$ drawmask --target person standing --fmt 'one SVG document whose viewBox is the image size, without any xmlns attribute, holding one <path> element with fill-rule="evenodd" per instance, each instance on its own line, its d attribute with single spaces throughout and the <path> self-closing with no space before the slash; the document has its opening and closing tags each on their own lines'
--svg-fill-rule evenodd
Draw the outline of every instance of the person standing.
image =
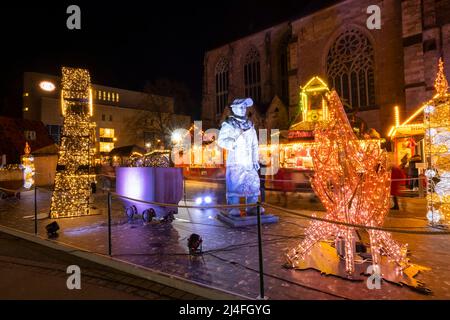
<svg viewBox="0 0 450 320">
<path fill-rule="evenodd" d="M 399 210 L 398 197 L 399 195 L 400 197 L 400 191 L 401 187 L 404 183 L 406 177 L 403 171 L 397 165 L 393 165 L 391 169 L 391 188 L 390 193 L 393 198 L 394 206 L 390 209 L 393 210 Z"/>
<path fill-rule="evenodd" d="M 411 179 L 412 179 L 410 184 L 413 191 L 417 191 L 418 189 L 418 175 L 419 177 L 418 170 L 416 164 L 421 162 L 422 159 L 421 158 L 419 154 L 416 154 L 410 159 L 409 164 L 409 175 Z"/>
</svg>

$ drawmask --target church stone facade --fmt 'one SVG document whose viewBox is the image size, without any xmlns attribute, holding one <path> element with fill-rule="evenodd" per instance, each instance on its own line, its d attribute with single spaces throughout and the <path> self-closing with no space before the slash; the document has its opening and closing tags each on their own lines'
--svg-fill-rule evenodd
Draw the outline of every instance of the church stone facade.
<svg viewBox="0 0 450 320">
<path fill-rule="evenodd" d="M 393 106 L 398 105 L 401 111 L 401 119 L 405 119 L 434 94 L 434 79 L 437 69 L 438 59 L 441 55 L 446 63 L 446 74 L 450 78 L 450 0 L 349 0 L 338 2 L 313 14 L 279 24 L 209 51 L 205 54 L 202 111 L 203 126 L 217 128 L 227 111 L 227 107 L 234 98 L 249 96 L 255 101 L 255 107 L 250 111 L 261 127 L 285 129 L 296 118 L 298 111 L 299 88 L 314 76 L 318 76 L 327 82 L 328 86 L 337 90 L 343 102 L 371 127 L 377 129 L 384 137 L 393 121 Z M 381 28 L 372 30 L 367 28 L 367 7 L 377 5 L 381 10 Z"/>
</svg>

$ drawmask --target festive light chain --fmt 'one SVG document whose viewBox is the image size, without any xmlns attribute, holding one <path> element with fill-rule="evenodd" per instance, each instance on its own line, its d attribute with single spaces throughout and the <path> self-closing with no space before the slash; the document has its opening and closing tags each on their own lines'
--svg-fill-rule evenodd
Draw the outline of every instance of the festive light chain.
<svg viewBox="0 0 450 320">
<path fill-rule="evenodd" d="M 440 58 L 438 70 L 435 82 L 435 89 L 437 93 L 426 105 L 424 109 L 425 145 L 425 152 L 427 163 L 427 169 L 425 173 L 427 180 L 427 218 L 431 224 L 443 223 L 450 220 L 450 96 L 448 93 L 448 83 L 444 71 L 444 63 Z"/>
<path fill-rule="evenodd" d="M 68 68 L 62 67 L 62 112 L 64 116 L 60 152 L 59 150 L 58 167 L 61 169 L 56 173 L 55 182 L 55 188 L 52 196 L 51 211 L 51 218 L 72 217 L 87 215 L 89 214 L 89 199 L 91 192 L 91 182 L 95 181 L 95 175 L 89 175 L 90 157 L 91 139 L 95 125 L 90 121 L 91 111 L 90 77 L 88 70 Z"/>
<path fill-rule="evenodd" d="M 30 189 L 34 184 L 35 183 L 34 178 L 35 173 L 34 158 L 30 153 L 31 149 L 27 141 L 24 150 L 25 154 L 22 158 L 22 164 L 24 171 L 23 170 L 24 184 L 24 188 Z"/>
<path fill-rule="evenodd" d="M 390 172 L 388 165 L 386 152 L 381 150 L 378 143 L 371 141 L 363 144 L 359 142 L 349 123 L 342 104 L 337 94 L 334 90 L 329 96 L 329 122 L 316 128 L 315 133 L 316 147 L 312 153 L 315 174 L 311 182 L 313 189 L 322 202 L 327 212 L 325 218 L 330 220 L 373 227 L 381 227 L 389 210 L 390 202 Z M 345 249 L 344 255 L 346 272 L 351 275 L 355 270 L 356 232 L 354 228 L 321 221 L 313 221 L 307 229 L 305 238 L 297 247 L 290 250 L 287 255 L 287 261 L 293 267 L 300 265 L 301 261 L 305 259 L 318 241 L 334 239 L 336 243 L 343 240 Z M 406 255 L 406 246 L 399 244 L 391 238 L 390 233 L 377 230 L 368 230 L 373 264 L 378 265 L 383 254 L 397 264 L 398 268 L 403 269 L 409 265 Z"/>
<path fill-rule="evenodd" d="M 22 168 L 23 167 L 19 164 L 8 164 L 4 166 L 0 166 L 0 170 L 5 171 L 21 170 Z"/>
</svg>

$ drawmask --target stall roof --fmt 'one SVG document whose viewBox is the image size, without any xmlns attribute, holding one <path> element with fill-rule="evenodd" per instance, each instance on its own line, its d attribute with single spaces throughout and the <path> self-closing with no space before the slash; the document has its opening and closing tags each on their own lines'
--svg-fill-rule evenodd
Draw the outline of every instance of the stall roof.
<svg viewBox="0 0 450 320">
<path fill-rule="evenodd" d="M 423 105 L 417 109 L 407 120 L 400 124 L 392 126 L 392 127 L 388 135 L 389 137 L 404 136 L 417 135 L 424 134 L 423 119 L 421 122 L 417 118 L 420 114 L 423 118 L 423 111 L 426 105 Z M 396 111 L 397 115 L 395 116 L 398 117 L 398 108 Z"/>
<path fill-rule="evenodd" d="M 140 147 L 136 145 L 129 145 L 127 146 L 117 147 L 110 151 L 109 155 L 111 156 L 128 157 L 135 153 L 143 155 L 146 151 L 145 149 Z"/>
</svg>

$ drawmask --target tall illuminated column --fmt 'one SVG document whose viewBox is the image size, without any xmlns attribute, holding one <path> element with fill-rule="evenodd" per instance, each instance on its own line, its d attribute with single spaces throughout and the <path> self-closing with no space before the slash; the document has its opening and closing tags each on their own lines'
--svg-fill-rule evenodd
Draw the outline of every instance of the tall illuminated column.
<svg viewBox="0 0 450 320">
<path fill-rule="evenodd" d="M 64 118 L 55 183 L 51 206 L 51 218 L 57 218 L 81 216 L 89 214 L 89 199 L 91 192 L 90 183 L 95 180 L 95 176 L 90 174 L 90 160 L 91 139 L 94 125 L 91 120 L 93 110 L 92 105 L 92 98 L 90 84 L 90 76 L 88 70 L 83 69 L 62 67 L 62 72 L 61 95 L 61 111 Z"/>
<path fill-rule="evenodd" d="M 424 108 L 425 148 L 427 167 L 425 174 L 427 178 L 427 218 L 433 224 L 449 221 L 450 217 L 450 95 L 448 92 L 448 82 L 444 73 L 444 63 L 440 58 L 438 71 L 435 84 L 436 95 L 428 102 Z"/>
</svg>

